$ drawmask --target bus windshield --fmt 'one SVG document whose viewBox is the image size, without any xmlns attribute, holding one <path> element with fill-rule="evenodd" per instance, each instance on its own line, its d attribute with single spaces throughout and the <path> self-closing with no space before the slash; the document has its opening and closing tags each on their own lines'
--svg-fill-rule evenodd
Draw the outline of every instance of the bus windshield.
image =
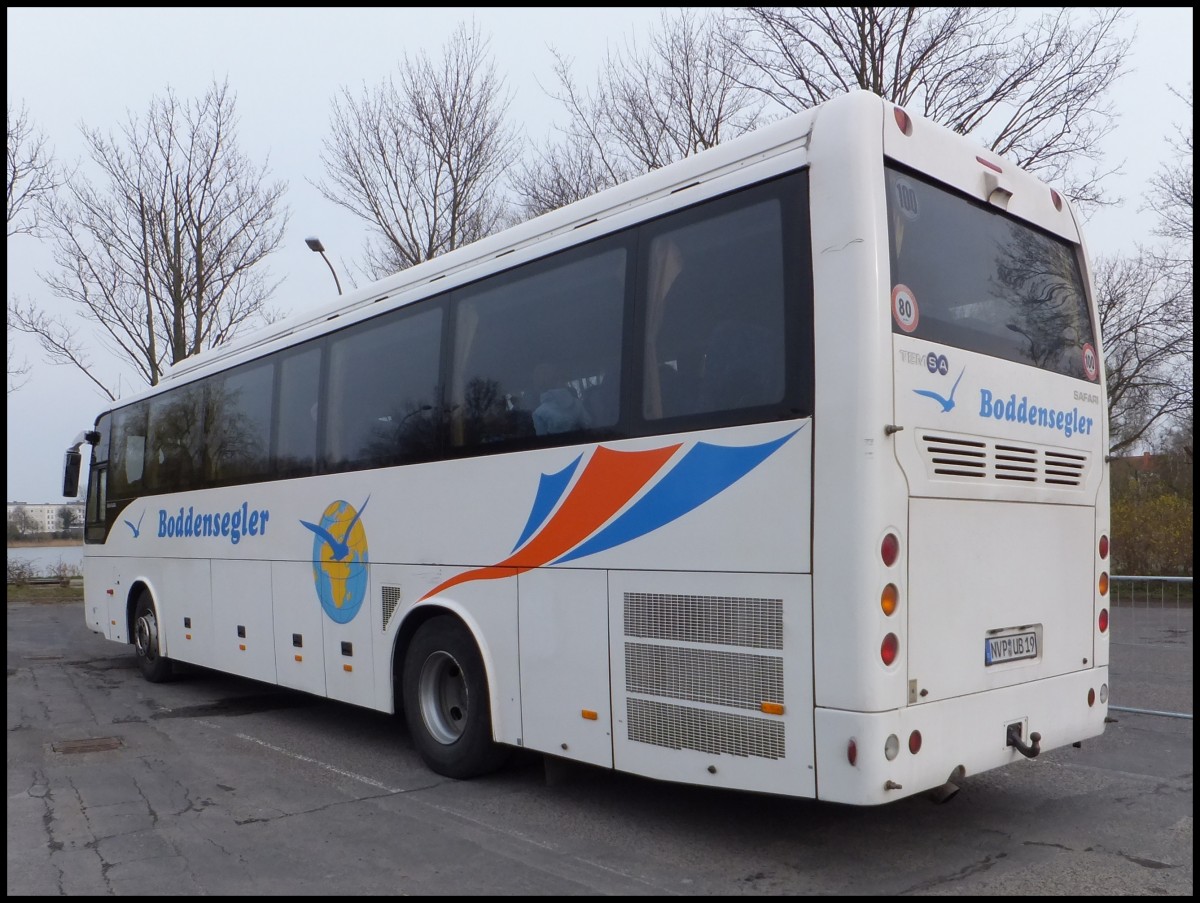
<svg viewBox="0 0 1200 903">
<path fill-rule="evenodd" d="M 892 329 L 932 341 L 1091 381 L 1097 380 L 1094 333 L 1076 250 L 1071 244 L 892 166 L 886 170 L 892 284 L 910 293 L 915 314 L 909 319 L 896 318 Z"/>
</svg>

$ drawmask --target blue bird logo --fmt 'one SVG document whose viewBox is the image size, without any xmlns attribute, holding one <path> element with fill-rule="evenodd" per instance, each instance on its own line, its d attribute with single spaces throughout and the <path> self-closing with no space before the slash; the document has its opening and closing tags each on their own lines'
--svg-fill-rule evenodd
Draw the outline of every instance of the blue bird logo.
<svg viewBox="0 0 1200 903">
<path fill-rule="evenodd" d="M 131 530 L 133 534 L 133 538 L 135 539 L 139 538 L 141 525 L 143 518 L 144 520 L 145 511 L 144 509 L 136 527 L 130 520 L 126 519 L 123 521 Z"/>
<path fill-rule="evenodd" d="M 335 561 L 342 561 L 351 553 L 348 541 L 353 529 L 366 507 L 370 497 L 369 495 L 362 505 L 358 509 L 347 527 L 343 536 L 340 540 L 322 526 L 301 520 L 301 524 L 313 532 L 329 546 Z"/>
<path fill-rule="evenodd" d="M 965 371 L 965 367 L 961 371 L 952 388 L 949 398 L 944 398 L 934 391 L 922 389 L 913 389 L 916 394 L 928 397 L 938 402 L 941 406 L 943 414 L 950 411 L 955 407 L 954 396 L 958 385 Z"/>
</svg>

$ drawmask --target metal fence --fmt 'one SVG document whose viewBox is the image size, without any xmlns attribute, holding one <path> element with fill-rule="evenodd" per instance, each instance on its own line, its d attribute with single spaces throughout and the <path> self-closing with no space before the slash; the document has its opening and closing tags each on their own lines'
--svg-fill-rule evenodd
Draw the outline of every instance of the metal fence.
<svg viewBox="0 0 1200 903">
<path fill-rule="evenodd" d="M 1112 684 L 1112 703 L 1109 710 L 1193 719 L 1193 589 L 1191 577 L 1144 576 L 1131 575 L 1110 577 L 1110 680 Z"/>
</svg>

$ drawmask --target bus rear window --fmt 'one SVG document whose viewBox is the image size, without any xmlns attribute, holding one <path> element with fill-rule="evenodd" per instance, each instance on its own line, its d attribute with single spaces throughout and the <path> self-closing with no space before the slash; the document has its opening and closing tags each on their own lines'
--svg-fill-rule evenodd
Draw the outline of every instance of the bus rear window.
<svg viewBox="0 0 1200 903">
<path fill-rule="evenodd" d="M 1083 379 L 1098 380 L 1094 334 L 1075 246 L 908 173 L 889 167 L 886 172 L 892 283 L 893 331 Z"/>
</svg>

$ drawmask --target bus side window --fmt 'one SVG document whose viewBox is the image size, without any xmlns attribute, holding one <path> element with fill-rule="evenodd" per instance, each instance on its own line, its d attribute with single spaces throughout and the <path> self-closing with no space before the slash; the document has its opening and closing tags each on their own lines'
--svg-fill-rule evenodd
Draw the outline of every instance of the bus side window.
<svg viewBox="0 0 1200 903">
<path fill-rule="evenodd" d="M 781 204 L 774 198 L 750 204 L 736 198 L 710 202 L 668 218 L 665 229 L 649 241 L 646 276 L 643 416 L 648 420 L 750 408 L 780 402 L 784 393 L 784 269 Z"/>
<path fill-rule="evenodd" d="M 143 494 L 145 490 L 142 480 L 145 464 L 148 407 L 146 402 L 138 402 L 115 413 L 113 417 L 113 435 L 110 444 L 110 498 L 124 501 Z"/>
<path fill-rule="evenodd" d="M 607 392 L 618 392 L 626 251 L 621 247 L 593 246 L 522 266 L 478 286 L 458 290 L 454 301 L 455 337 L 450 381 L 451 445 L 460 448 L 487 449 L 565 441 L 561 437 L 578 437 L 594 427 L 611 427 L 615 421 L 615 404 L 599 422 L 591 416 L 583 399 L 592 382 L 610 382 Z"/>
</svg>

